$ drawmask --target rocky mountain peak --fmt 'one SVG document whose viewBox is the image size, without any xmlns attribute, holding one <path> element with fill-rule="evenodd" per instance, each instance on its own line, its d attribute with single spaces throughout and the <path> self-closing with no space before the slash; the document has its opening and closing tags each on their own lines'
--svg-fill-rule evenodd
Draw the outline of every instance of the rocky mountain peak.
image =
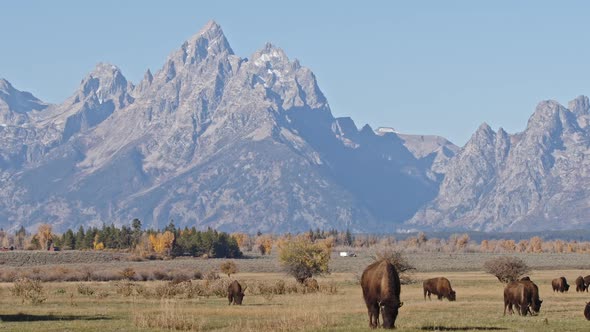
<svg viewBox="0 0 590 332">
<path fill-rule="evenodd" d="M 492 144 L 495 140 L 496 134 L 490 126 L 484 121 L 478 128 L 466 144 L 466 148 L 468 146 L 473 146 L 482 147 L 486 145 Z"/>
<path fill-rule="evenodd" d="M 97 96 L 99 104 L 115 95 L 125 94 L 134 88 L 126 79 L 118 67 L 107 63 L 98 63 L 92 72 L 87 75 L 82 81 L 77 100 L 84 99 L 88 97 Z M 122 99 L 118 106 L 122 108 Z"/>
<path fill-rule="evenodd" d="M 581 95 L 576 98 L 568 103 L 568 109 L 572 112 L 577 116 L 589 114 L 590 106 L 589 98 L 586 96 Z"/>
<path fill-rule="evenodd" d="M 279 65 L 285 65 L 289 63 L 289 59 L 285 53 L 281 48 L 277 47 L 270 43 L 266 43 L 264 47 L 252 56 L 252 61 L 258 66 L 270 68 Z"/>
<path fill-rule="evenodd" d="M 17 90 L 7 79 L 0 79 L 0 123 L 7 124 L 16 124 L 18 125 L 28 121 L 26 114 L 34 110 L 44 110 L 48 105 L 35 97 L 31 93 Z"/>
<path fill-rule="evenodd" d="M 0 78 L 0 91 L 6 92 L 10 89 L 14 89 L 10 83 L 10 82 L 3 78 Z"/>
<path fill-rule="evenodd" d="M 220 26 L 214 21 L 209 21 L 200 31 L 182 44 L 181 49 L 173 53 L 169 59 L 176 63 L 176 66 L 185 65 L 190 65 L 199 63 L 210 57 L 233 55 L 234 53 Z"/>
<path fill-rule="evenodd" d="M 535 137 L 557 137 L 561 135 L 565 132 L 570 132 L 577 131 L 579 128 L 575 115 L 570 111 L 556 101 L 552 100 L 547 100 L 539 103 L 537 106 L 535 111 L 528 121 L 527 127 L 525 131 L 528 137 L 534 138 Z"/>
</svg>

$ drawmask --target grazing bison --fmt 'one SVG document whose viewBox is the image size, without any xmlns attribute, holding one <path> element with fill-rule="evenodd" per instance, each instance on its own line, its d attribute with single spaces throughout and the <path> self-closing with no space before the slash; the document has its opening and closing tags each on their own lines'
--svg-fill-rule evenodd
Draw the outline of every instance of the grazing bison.
<svg viewBox="0 0 590 332">
<path fill-rule="evenodd" d="M 431 299 L 431 294 L 437 295 L 438 299 L 442 300 L 443 297 L 448 299 L 450 301 L 456 301 L 456 293 L 451 287 L 449 280 L 443 277 L 436 278 L 428 279 L 423 282 L 424 299 L 425 301 L 428 294 L 428 298 Z"/>
<path fill-rule="evenodd" d="M 587 293 L 590 286 L 590 275 L 588 275 L 583 278 L 584 282 L 584 286 Z"/>
<path fill-rule="evenodd" d="M 587 320 L 590 320 L 590 302 L 587 302 L 584 311 L 584 315 Z"/>
<path fill-rule="evenodd" d="M 245 289 L 246 291 L 247 286 L 242 289 L 241 285 L 237 282 L 239 281 L 234 280 L 228 287 L 228 295 L 229 305 L 233 304 L 236 305 L 241 305 L 244 295 Z"/>
<path fill-rule="evenodd" d="M 566 292 L 569 290 L 569 286 L 565 277 L 561 276 L 563 277 L 557 278 L 552 280 L 552 287 L 554 292 L 558 291 L 559 292 L 564 293 L 562 292 Z"/>
<path fill-rule="evenodd" d="M 584 278 L 581 276 L 580 276 L 575 280 L 576 288 L 576 292 L 584 292 L 586 289 L 586 284 L 585 286 Z"/>
<path fill-rule="evenodd" d="M 400 281 L 399 276 L 394 266 L 386 260 L 381 260 L 370 265 L 365 269 L 361 277 L 361 284 L 366 305 L 368 309 L 369 321 L 369 327 L 374 328 L 379 327 L 379 315 L 381 310 L 383 322 L 383 328 L 394 329 L 399 308 L 404 304 L 400 300 Z"/>
<path fill-rule="evenodd" d="M 513 312 L 512 306 L 514 305 L 520 315 L 526 316 L 527 313 L 536 314 L 540 311 L 542 300 L 539 299 L 538 286 L 528 279 L 523 281 L 519 280 L 519 281 L 510 282 L 504 289 L 504 314 L 505 316 L 507 307 L 511 315 Z"/>
</svg>

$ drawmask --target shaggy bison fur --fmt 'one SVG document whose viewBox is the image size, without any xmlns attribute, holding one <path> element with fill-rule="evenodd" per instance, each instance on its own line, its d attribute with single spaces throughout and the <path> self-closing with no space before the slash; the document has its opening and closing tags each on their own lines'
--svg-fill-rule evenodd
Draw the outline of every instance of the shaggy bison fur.
<svg viewBox="0 0 590 332">
<path fill-rule="evenodd" d="M 456 301 L 456 292 L 452 288 L 449 280 L 443 277 L 439 277 L 437 278 L 428 279 L 423 282 L 424 299 L 426 299 L 427 294 L 429 299 L 431 299 L 431 293 L 437 296 L 440 301 L 442 298 L 446 298 L 450 301 Z"/>
<path fill-rule="evenodd" d="M 542 301 L 539 297 L 539 293 L 537 285 L 533 282 L 528 280 L 522 280 L 510 282 L 504 289 L 504 316 L 507 308 L 510 314 L 514 312 L 512 306 L 515 306 L 519 314 L 525 316 L 529 313 L 536 314 L 540 311 Z"/>
<path fill-rule="evenodd" d="M 379 314 L 381 313 L 383 321 L 383 328 L 391 329 L 395 328 L 395 323 L 399 308 L 404 304 L 400 300 L 400 281 L 398 273 L 393 265 L 386 260 L 381 260 L 368 266 L 364 271 L 361 277 L 361 285 L 365 302 L 368 309 L 369 321 L 369 327 L 374 328 L 379 327 Z"/>
<path fill-rule="evenodd" d="M 242 288 L 238 281 L 234 280 L 228 287 L 228 295 L 229 305 L 233 304 L 236 305 L 241 305 L 243 300 L 244 294 L 245 291 L 247 287 Z"/>
<path fill-rule="evenodd" d="M 567 292 L 569 289 L 569 285 L 567 282 L 566 278 L 562 276 L 563 277 L 557 278 L 552 280 L 552 288 L 554 292 L 562 292 L 560 293 Z"/>
</svg>

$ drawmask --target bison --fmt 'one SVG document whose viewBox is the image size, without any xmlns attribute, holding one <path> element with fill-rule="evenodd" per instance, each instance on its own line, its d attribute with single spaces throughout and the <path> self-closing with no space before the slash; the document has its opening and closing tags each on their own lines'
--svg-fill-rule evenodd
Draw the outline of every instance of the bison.
<svg viewBox="0 0 590 332">
<path fill-rule="evenodd" d="M 587 302 L 584 311 L 584 315 L 587 320 L 590 320 L 590 302 Z"/>
<path fill-rule="evenodd" d="M 588 292 L 588 290 L 590 287 L 590 275 L 588 275 L 583 278 L 584 282 L 585 291 Z"/>
<path fill-rule="evenodd" d="M 567 292 L 569 289 L 569 284 L 567 284 L 567 282 L 566 278 L 562 276 L 563 277 L 557 278 L 552 280 L 552 288 L 555 293 L 557 291 L 562 293 L 564 292 Z"/>
<path fill-rule="evenodd" d="M 586 284 L 585 286 L 584 278 L 581 276 L 580 276 L 575 280 L 576 288 L 576 292 L 584 292 L 586 289 Z"/>
<path fill-rule="evenodd" d="M 361 285 L 365 302 L 368 309 L 369 321 L 370 328 L 375 328 L 379 326 L 379 315 L 381 311 L 383 322 L 383 328 L 391 329 L 395 328 L 395 323 L 399 308 L 404 304 L 400 300 L 400 281 L 398 273 L 393 265 L 388 260 L 380 260 L 368 266 L 364 271 L 361 277 Z"/>
<path fill-rule="evenodd" d="M 505 316 L 507 307 L 511 315 L 513 312 L 512 306 L 514 305 L 518 311 L 519 315 L 527 316 L 527 313 L 536 314 L 540 311 L 542 300 L 539 299 L 538 286 L 529 280 L 520 280 L 511 282 L 504 288 L 504 314 Z"/>
<path fill-rule="evenodd" d="M 436 278 L 428 279 L 423 282 L 424 299 L 425 301 L 428 294 L 428 298 L 431 299 L 431 294 L 437 295 L 438 299 L 442 300 L 443 297 L 448 299 L 450 301 L 456 301 L 456 292 L 452 288 L 449 280 L 443 277 Z"/>
<path fill-rule="evenodd" d="M 229 305 L 233 304 L 236 305 L 241 305 L 243 300 L 245 290 L 246 290 L 247 286 L 242 289 L 241 285 L 237 282 L 239 281 L 234 280 L 228 287 L 228 295 Z"/>
</svg>

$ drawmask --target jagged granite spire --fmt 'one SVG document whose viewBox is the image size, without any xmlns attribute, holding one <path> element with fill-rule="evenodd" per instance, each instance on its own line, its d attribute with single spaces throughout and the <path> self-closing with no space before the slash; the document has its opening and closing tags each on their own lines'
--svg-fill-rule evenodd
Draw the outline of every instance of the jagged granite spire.
<svg viewBox="0 0 590 332">
<path fill-rule="evenodd" d="M 0 123 L 4 124 L 19 125 L 23 124 L 29 121 L 28 114 L 29 113 L 35 110 L 39 111 L 48 107 L 48 105 L 37 98 L 30 93 L 21 91 L 14 88 L 8 80 L 0 78 Z"/>
</svg>

